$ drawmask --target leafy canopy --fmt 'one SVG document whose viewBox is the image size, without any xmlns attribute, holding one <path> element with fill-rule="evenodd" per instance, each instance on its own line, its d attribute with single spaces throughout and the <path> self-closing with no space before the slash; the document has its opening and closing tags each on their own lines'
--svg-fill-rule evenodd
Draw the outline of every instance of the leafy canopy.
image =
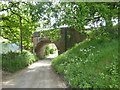
<svg viewBox="0 0 120 90">
<path fill-rule="evenodd" d="M 0 20 L 2 24 L 1 29 L 2 27 L 2 35 L 3 37 L 8 39 L 12 42 L 17 43 L 15 42 L 19 42 L 20 38 L 20 16 L 22 19 L 22 25 L 21 30 L 22 28 L 22 34 L 23 46 L 29 47 L 31 42 L 30 39 L 32 35 L 32 34 L 38 27 L 43 28 L 57 28 L 61 26 L 66 26 L 71 27 L 79 31 L 84 31 L 86 30 L 84 26 L 95 23 L 102 23 L 99 25 L 103 26 L 103 25 L 109 28 L 113 25 L 113 23 L 112 19 L 118 19 L 118 7 L 119 3 L 117 2 L 61 2 L 57 3 L 47 2 L 0 2 L 1 8 L 1 12 L 6 12 L 2 14 Z M 54 33 L 58 33 L 54 30 L 54 31 L 55 32 L 51 31 L 47 33 L 49 34 L 50 32 L 56 34 Z M 55 38 L 56 38 L 51 35 L 49 36 Z M 108 31 L 109 33 L 110 29 L 107 29 Z M 105 22 L 106 24 L 104 25 L 103 23 Z"/>
</svg>

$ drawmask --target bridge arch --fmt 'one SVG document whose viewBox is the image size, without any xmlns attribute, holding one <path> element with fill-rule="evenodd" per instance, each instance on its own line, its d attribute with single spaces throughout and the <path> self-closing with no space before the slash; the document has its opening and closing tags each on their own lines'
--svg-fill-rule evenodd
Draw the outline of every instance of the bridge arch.
<svg viewBox="0 0 120 90">
<path fill-rule="evenodd" d="M 58 48 L 55 43 L 51 42 L 48 37 L 46 40 L 46 38 L 41 40 L 37 43 L 37 44 L 34 51 L 35 51 L 37 57 L 41 57 L 41 58 L 45 56 L 45 50 L 47 46 L 52 44 L 53 45 L 54 45 L 57 50 Z"/>
<path fill-rule="evenodd" d="M 66 27 L 64 28 L 59 28 L 61 29 L 60 32 L 61 38 L 58 40 L 54 42 L 51 42 L 50 38 L 46 37 L 48 36 L 41 37 L 40 35 L 40 31 L 38 31 L 34 32 L 32 37 L 33 47 L 33 52 L 36 53 L 36 56 L 41 58 L 42 57 L 44 56 L 44 51 L 46 46 L 53 43 L 57 47 L 58 53 L 59 55 L 66 51 L 70 48 L 74 46 L 75 44 L 80 42 L 84 40 L 84 38 L 85 40 L 87 36 L 82 34 L 74 29 Z M 69 36 L 71 37 L 68 37 Z"/>
</svg>

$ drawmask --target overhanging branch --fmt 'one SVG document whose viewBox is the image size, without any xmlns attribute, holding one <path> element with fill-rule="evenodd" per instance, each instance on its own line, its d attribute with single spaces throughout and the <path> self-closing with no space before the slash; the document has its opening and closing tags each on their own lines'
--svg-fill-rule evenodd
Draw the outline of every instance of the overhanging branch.
<svg viewBox="0 0 120 90">
<path fill-rule="evenodd" d="M 11 7 L 8 8 L 0 10 L 0 12 L 11 9 Z"/>
<path fill-rule="evenodd" d="M 0 26 L 1 27 L 6 27 L 10 28 L 10 26 Z"/>
<path fill-rule="evenodd" d="M 100 19 L 102 17 L 95 17 L 92 19 L 88 18 L 84 19 L 89 22 L 90 21 L 94 19 Z"/>
<path fill-rule="evenodd" d="M 18 16 L 28 22 L 29 22 L 29 21 L 21 16 L 17 13 L 15 13 L 15 12 L 11 10 L 12 13 Z"/>
</svg>

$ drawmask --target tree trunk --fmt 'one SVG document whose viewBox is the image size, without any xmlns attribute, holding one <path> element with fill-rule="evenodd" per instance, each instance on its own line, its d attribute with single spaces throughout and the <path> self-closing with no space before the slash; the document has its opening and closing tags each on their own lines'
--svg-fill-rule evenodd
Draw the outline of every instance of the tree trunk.
<svg viewBox="0 0 120 90">
<path fill-rule="evenodd" d="M 20 17 L 20 50 L 22 54 L 22 17 Z"/>
</svg>

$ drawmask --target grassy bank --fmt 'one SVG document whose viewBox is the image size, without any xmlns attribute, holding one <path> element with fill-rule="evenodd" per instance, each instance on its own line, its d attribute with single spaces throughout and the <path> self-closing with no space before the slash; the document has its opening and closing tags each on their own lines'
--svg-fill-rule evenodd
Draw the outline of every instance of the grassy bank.
<svg viewBox="0 0 120 90">
<path fill-rule="evenodd" d="M 26 67 L 27 66 L 31 64 L 37 60 L 38 60 L 33 54 L 28 51 L 26 51 L 24 50 L 22 54 L 19 52 L 9 52 L 5 54 L 2 54 L 2 70 L 8 72 L 15 72 Z"/>
<path fill-rule="evenodd" d="M 104 39 L 99 36 L 98 38 L 94 39 L 88 39 L 78 44 L 74 47 L 66 52 L 57 57 L 58 58 L 53 59 L 52 64 L 54 68 L 58 73 L 63 74 L 65 75 L 65 79 L 71 87 L 78 88 L 118 88 L 119 86 L 118 77 L 118 66 L 117 68 L 118 60 L 118 39 L 114 37 L 112 38 L 104 38 Z"/>
</svg>

